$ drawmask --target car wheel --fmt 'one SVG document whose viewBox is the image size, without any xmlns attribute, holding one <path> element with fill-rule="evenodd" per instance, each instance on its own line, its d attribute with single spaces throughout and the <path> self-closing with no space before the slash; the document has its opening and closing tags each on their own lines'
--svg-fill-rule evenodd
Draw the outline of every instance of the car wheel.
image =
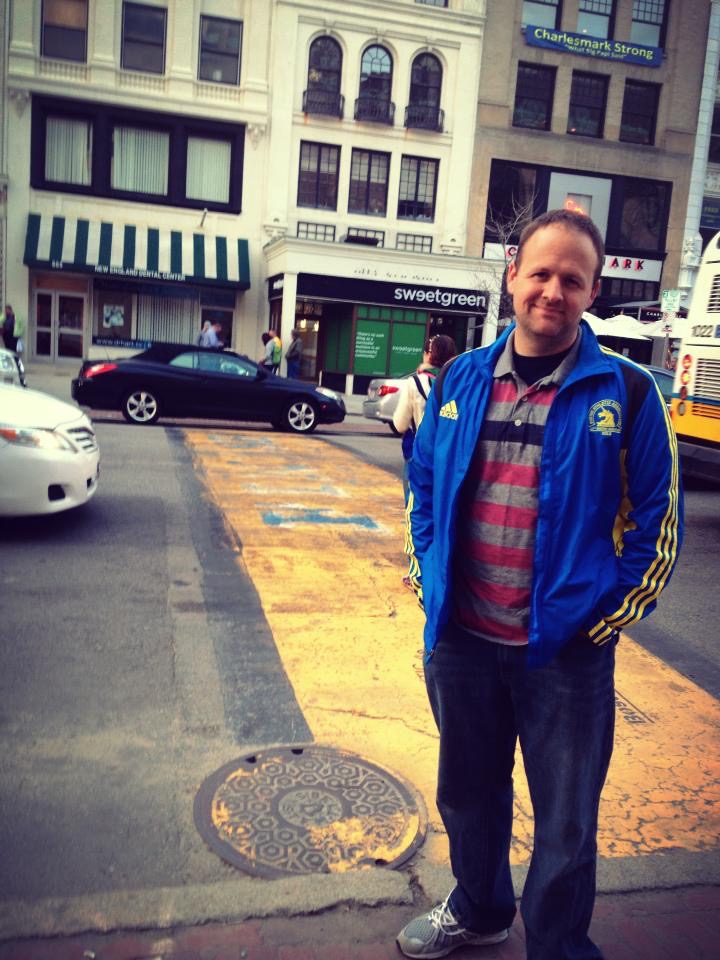
<svg viewBox="0 0 720 960">
<path fill-rule="evenodd" d="M 160 406 L 157 396 L 152 392 L 141 388 L 137 388 L 128 393 L 123 400 L 122 412 L 126 420 L 131 423 L 146 425 L 156 422 L 160 414 Z"/>
<path fill-rule="evenodd" d="M 314 405 L 308 400 L 296 400 L 289 404 L 285 411 L 283 419 L 283 427 L 293 432 L 302 433 L 309 433 L 313 431 L 317 425 L 317 411 Z"/>
<path fill-rule="evenodd" d="M 388 425 L 392 433 L 397 437 L 401 436 L 401 432 L 398 430 L 396 428 L 392 422 L 389 422 Z"/>
</svg>

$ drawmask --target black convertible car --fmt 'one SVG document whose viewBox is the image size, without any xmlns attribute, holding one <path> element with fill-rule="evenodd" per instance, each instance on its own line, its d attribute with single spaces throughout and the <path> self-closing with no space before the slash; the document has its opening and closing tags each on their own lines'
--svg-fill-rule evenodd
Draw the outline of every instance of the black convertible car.
<svg viewBox="0 0 720 960">
<path fill-rule="evenodd" d="M 155 343 L 147 350 L 131 357 L 107 361 L 87 360 L 83 362 L 78 377 L 72 381 L 72 396 L 78 404 L 97 409 L 120 409 L 129 422 L 137 424 L 153 424 L 160 416 L 214 418 L 268 422 L 277 428 L 306 433 L 313 431 L 318 424 L 342 422 L 346 414 L 342 396 L 334 391 L 303 382 L 274 375 L 246 357 L 227 350 L 221 351 L 179 344 Z"/>
</svg>

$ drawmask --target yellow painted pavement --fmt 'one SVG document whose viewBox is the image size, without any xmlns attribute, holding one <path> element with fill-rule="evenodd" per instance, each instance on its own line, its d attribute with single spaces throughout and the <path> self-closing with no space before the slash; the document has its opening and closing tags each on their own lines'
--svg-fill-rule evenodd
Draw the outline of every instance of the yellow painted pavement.
<svg viewBox="0 0 720 960">
<path fill-rule="evenodd" d="M 401 585 L 406 563 L 402 553 L 403 510 L 400 480 L 317 438 L 255 432 L 189 431 L 185 435 L 208 489 L 243 545 L 237 559 L 254 582 L 285 668 L 315 741 L 355 752 L 396 772 L 422 793 L 431 821 L 424 853 L 434 862 L 447 863 L 447 847 L 434 800 L 438 740 L 422 681 L 422 615 L 412 594 Z M 720 769 L 719 750 L 720 706 L 716 700 L 625 636 L 618 648 L 616 680 L 618 697 L 616 746 L 602 803 L 599 847 L 602 856 L 620 857 L 674 849 L 697 851 L 717 848 L 720 838 Z M 532 839 L 531 809 L 518 752 L 515 782 L 517 811 L 512 860 L 519 863 L 529 859 Z"/>
</svg>

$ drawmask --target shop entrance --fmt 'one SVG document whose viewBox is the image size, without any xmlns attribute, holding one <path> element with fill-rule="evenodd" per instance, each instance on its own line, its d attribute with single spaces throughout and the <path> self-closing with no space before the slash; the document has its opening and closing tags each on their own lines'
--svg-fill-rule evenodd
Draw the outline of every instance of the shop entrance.
<svg viewBox="0 0 720 960">
<path fill-rule="evenodd" d="M 35 330 L 34 353 L 36 357 L 54 361 L 59 358 L 83 358 L 83 346 L 84 320 L 87 306 L 86 297 L 57 291 L 37 291 L 35 295 Z"/>
</svg>

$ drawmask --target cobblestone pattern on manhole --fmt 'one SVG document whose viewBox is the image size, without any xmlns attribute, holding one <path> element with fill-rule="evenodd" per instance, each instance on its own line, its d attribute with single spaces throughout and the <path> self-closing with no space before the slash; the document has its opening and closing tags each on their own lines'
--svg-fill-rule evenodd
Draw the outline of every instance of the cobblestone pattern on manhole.
<svg viewBox="0 0 720 960">
<path fill-rule="evenodd" d="M 272 748 L 232 761 L 206 779 L 195 798 L 195 824 L 206 842 L 222 858 L 245 872 L 264 877 L 275 877 L 323 872 L 339 872 L 370 866 L 396 867 L 408 859 L 424 839 L 427 819 L 421 796 L 383 769 L 355 755 L 327 747 L 312 745 Z"/>
</svg>

